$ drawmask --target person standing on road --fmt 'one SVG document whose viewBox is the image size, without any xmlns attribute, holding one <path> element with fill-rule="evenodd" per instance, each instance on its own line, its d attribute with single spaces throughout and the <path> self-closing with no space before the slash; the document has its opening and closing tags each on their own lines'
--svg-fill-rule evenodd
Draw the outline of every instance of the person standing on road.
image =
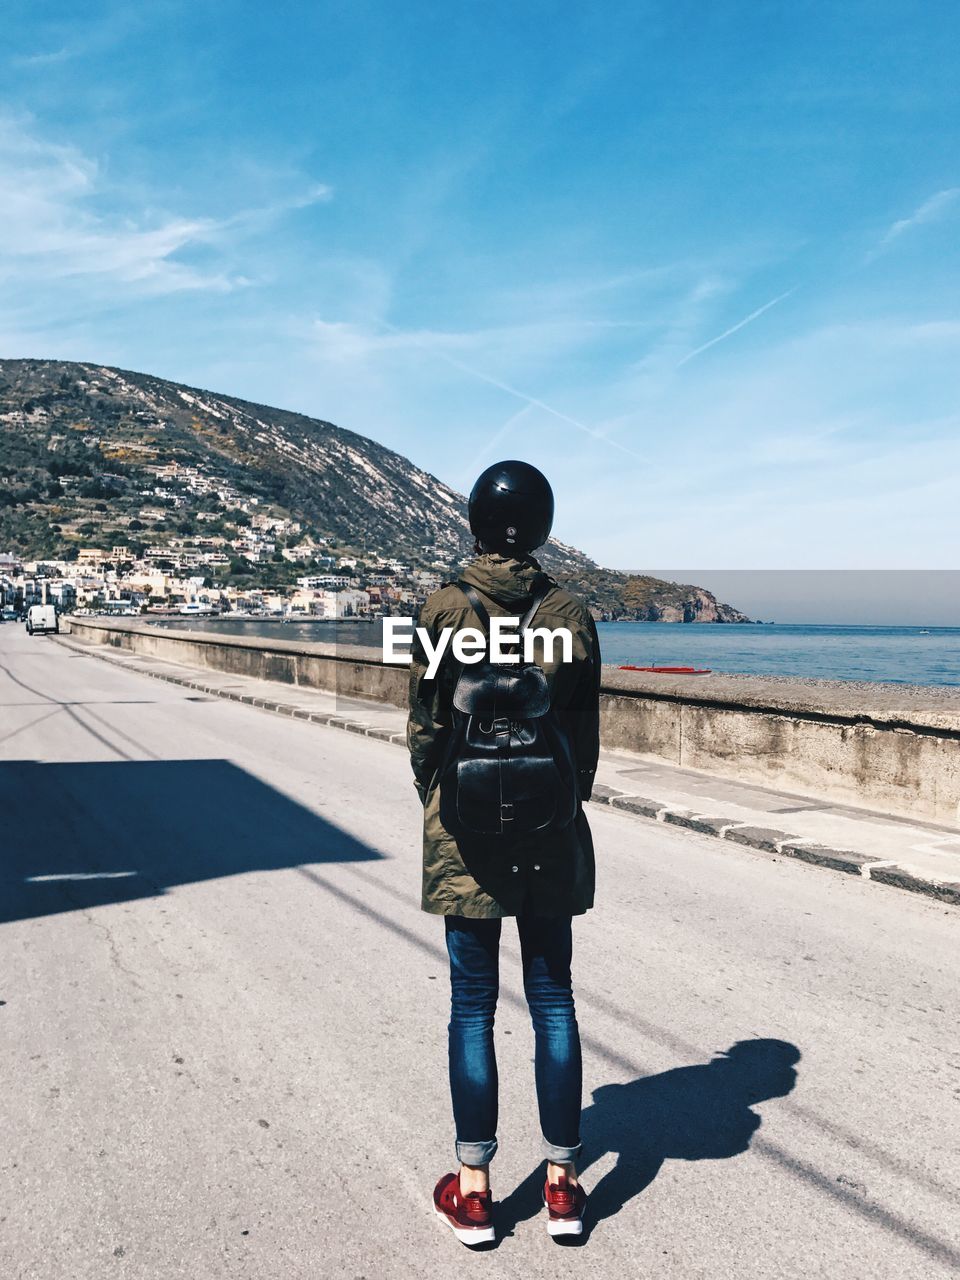
<svg viewBox="0 0 960 1280">
<path fill-rule="evenodd" d="M 525 993 L 535 1032 L 535 1079 L 546 1169 L 544 1193 L 550 1235 L 581 1234 L 586 1195 L 577 1177 L 582 1078 L 581 1050 L 571 982 L 572 918 L 593 906 L 595 870 L 592 836 L 581 804 L 590 797 L 599 751 L 600 649 L 595 623 L 586 606 L 545 574 L 530 553 L 548 540 L 555 502 L 547 479 L 528 463 L 507 460 L 483 471 L 469 497 L 469 518 L 478 556 L 463 569 L 458 584 L 446 584 L 426 600 L 418 621 L 434 645 L 445 626 L 457 633 L 470 626 L 489 636 L 490 619 L 536 612 L 536 628 L 567 628 L 572 640 L 569 656 L 548 651 L 538 638 L 533 652 L 549 693 L 549 708 L 568 747 L 566 779 L 569 821 L 515 835 L 475 838 L 451 829 L 450 815 L 460 813 L 443 789 L 457 784 L 457 761 L 450 758 L 459 715 L 470 696 L 455 694 L 460 676 L 470 670 L 447 649 L 438 670 L 428 679 L 427 651 L 419 637 L 413 641 L 407 734 L 415 785 L 424 807 L 422 909 L 444 917 L 451 982 L 449 1069 L 459 1171 L 442 1176 L 434 1191 L 434 1208 L 462 1242 L 473 1245 L 495 1239 L 488 1166 L 497 1149 L 498 1081 L 493 1032 L 499 984 L 499 945 L 503 917 L 517 918 Z M 477 717 L 480 736 L 503 731 L 513 755 L 519 754 L 528 723 Z M 511 820 L 515 806 L 498 803 L 499 815 Z M 501 772 L 497 801 L 504 801 L 506 773 Z"/>
</svg>

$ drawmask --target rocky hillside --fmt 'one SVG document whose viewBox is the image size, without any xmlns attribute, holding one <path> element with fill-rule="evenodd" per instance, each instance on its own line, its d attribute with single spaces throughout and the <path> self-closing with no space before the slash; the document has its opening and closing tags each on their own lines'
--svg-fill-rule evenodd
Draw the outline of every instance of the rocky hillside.
<svg viewBox="0 0 960 1280">
<path fill-rule="evenodd" d="M 318 419 L 180 385 L 148 375 L 88 364 L 48 360 L 0 360 L 0 547 L 31 556 L 70 558 L 80 545 L 156 544 L 166 534 L 185 533 L 202 519 L 207 529 L 229 536 L 249 524 L 249 508 L 283 514 L 303 523 L 304 535 L 338 548 L 396 556 L 419 566 L 438 561 L 451 566 L 471 551 L 464 497 L 400 455 L 360 435 Z M 600 569 L 582 552 L 553 540 L 537 554 L 546 569 L 587 597 L 599 616 L 686 621 L 742 621 L 744 616 L 698 589 Z"/>
<path fill-rule="evenodd" d="M 670 582 L 643 574 L 627 574 L 595 567 L 582 574 L 571 568 L 562 575 L 566 584 L 583 597 L 591 600 L 600 615 L 616 620 L 658 621 L 688 623 L 711 623 L 748 622 L 748 618 L 730 605 L 719 602 L 711 592 L 697 586 Z"/>
</svg>

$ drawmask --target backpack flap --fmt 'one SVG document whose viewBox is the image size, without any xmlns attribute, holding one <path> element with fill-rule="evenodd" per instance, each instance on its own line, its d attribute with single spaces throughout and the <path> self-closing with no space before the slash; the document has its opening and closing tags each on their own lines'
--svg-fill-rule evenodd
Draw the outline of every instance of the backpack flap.
<svg viewBox="0 0 960 1280">
<path fill-rule="evenodd" d="M 485 660 L 462 668 L 453 696 L 453 707 L 463 714 L 493 719 L 504 716 L 517 720 L 544 716 L 550 708 L 550 693 L 545 674 L 537 664 L 496 664 Z"/>
<path fill-rule="evenodd" d="M 550 828 L 556 820 L 559 806 L 559 782 L 552 759 L 515 757 L 506 762 L 493 756 L 462 759 L 457 762 L 455 798 L 447 810 L 447 821 L 451 821 L 458 834 L 473 836 L 519 837 Z"/>
</svg>

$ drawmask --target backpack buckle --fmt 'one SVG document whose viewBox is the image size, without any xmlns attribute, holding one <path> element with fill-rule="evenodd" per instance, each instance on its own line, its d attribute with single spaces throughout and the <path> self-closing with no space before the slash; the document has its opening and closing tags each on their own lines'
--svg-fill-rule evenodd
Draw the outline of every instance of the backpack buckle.
<svg viewBox="0 0 960 1280">
<path fill-rule="evenodd" d="M 486 735 L 506 733 L 510 731 L 510 720 L 505 717 L 499 717 L 486 722 L 481 720 L 478 725 L 480 732 Z"/>
<path fill-rule="evenodd" d="M 506 802 L 502 802 L 500 806 L 500 816 L 501 822 L 508 822 L 513 820 L 513 803 Z"/>
</svg>

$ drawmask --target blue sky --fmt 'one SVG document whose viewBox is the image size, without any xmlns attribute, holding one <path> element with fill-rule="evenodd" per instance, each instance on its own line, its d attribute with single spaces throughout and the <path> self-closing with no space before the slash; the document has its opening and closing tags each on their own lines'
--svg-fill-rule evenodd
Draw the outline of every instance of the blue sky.
<svg viewBox="0 0 960 1280">
<path fill-rule="evenodd" d="M 0 353 L 106 362 L 321 416 L 383 441 L 462 490 L 497 456 L 523 456 L 544 468 L 558 491 L 557 535 L 615 568 L 694 563 L 721 569 L 955 568 L 960 467 L 960 82 L 956 70 L 960 9 L 900 3 L 499 3 L 242 3 L 237 0 L 78 5 L 7 0 L 0 88 Z"/>
</svg>

